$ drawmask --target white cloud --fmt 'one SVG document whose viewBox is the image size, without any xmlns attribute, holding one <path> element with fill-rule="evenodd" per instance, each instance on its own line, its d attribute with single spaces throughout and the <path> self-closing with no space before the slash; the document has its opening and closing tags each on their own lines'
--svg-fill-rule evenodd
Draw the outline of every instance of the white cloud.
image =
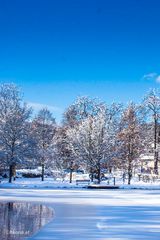
<svg viewBox="0 0 160 240">
<path fill-rule="evenodd" d="M 62 112 L 62 109 L 58 107 L 50 105 L 38 103 L 32 102 L 27 102 L 27 104 L 28 106 L 33 108 L 33 110 L 38 111 L 44 108 L 46 108 L 50 111 L 53 112 L 60 112 L 58 113 Z"/>
<path fill-rule="evenodd" d="M 159 83 L 160 83 L 160 76 L 159 74 L 156 78 L 156 82 Z"/>
<path fill-rule="evenodd" d="M 157 73 L 153 72 L 154 73 L 149 73 L 143 76 L 143 79 L 150 80 L 156 79 L 158 75 Z"/>
<path fill-rule="evenodd" d="M 143 76 L 143 79 L 146 80 L 153 80 L 157 82 L 158 83 L 160 83 L 160 75 L 158 73 L 152 72 L 154 73 L 150 73 Z"/>
</svg>

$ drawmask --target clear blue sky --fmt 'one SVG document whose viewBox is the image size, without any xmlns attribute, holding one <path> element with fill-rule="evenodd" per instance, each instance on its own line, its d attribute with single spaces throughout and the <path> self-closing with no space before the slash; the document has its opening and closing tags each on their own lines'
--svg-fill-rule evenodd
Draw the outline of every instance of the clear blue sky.
<svg viewBox="0 0 160 240">
<path fill-rule="evenodd" d="M 32 103 L 33 106 L 41 107 L 37 103 L 55 106 L 54 114 L 59 121 L 61 113 L 67 106 L 73 102 L 77 95 L 88 95 L 92 97 L 97 97 L 109 103 L 113 101 L 125 102 L 131 100 L 139 101 L 149 88 L 155 87 L 159 87 L 160 61 L 160 0 L 42 0 L 0 0 L 0 82 L 14 82 L 21 86 L 25 96 L 25 100 Z"/>
</svg>

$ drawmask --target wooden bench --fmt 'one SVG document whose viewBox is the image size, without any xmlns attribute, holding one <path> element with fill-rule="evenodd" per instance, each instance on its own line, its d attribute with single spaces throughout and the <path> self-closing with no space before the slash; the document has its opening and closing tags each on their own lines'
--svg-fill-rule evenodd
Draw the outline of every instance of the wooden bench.
<svg viewBox="0 0 160 240">
<path fill-rule="evenodd" d="M 79 180 L 76 180 L 76 185 L 81 184 L 87 183 L 88 185 L 90 182 L 89 178 L 88 180 L 84 179 L 83 179 Z"/>
</svg>

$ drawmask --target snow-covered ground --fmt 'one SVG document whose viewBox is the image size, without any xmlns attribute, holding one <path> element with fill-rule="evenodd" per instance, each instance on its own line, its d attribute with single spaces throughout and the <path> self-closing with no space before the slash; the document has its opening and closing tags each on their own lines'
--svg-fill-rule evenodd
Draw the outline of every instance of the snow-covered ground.
<svg viewBox="0 0 160 240">
<path fill-rule="evenodd" d="M 0 201 L 22 201 L 43 203 L 53 208 L 55 213 L 53 220 L 33 236 L 28 239 L 33 240 L 59 240 L 63 239 L 70 240 L 85 240 L 90 239 L 105 240 L 126 240 L 131 239 L 160 240 L 160 190 L 129 190 L 125 189 L 115 190 L 104 190 L 70 189 L 63 190 L 47 189 L 12 189 L 0 188 Z"/>
<path fill-rule="evenodd" d="M 46 178 L 45 181 L 41 181 L 41 179 L 39 178 L 20 178 L 18 179 L 17 179 L 11 183 L 8 183 L 8 180 L 3 180 L 0 184 L 0 188 L 4 187 L 7 188 L 36 188 L 40 189 L 49 188 L 55 189 L 56 188 L 77 188 L 82 186 L 77 186 L 75 180 L 71 185 L 68 181 L 56 180 L 55 182 L 53 178 Z"/>
<path fill-rule="evenodd" d="M 19 178 L 12 182 L 13 183 L 8 183 L 8 179 L 4 180 L 2 180 L 0 184 L 0 188 L 25 188 L 34 189 L 32 188 L 39 189 L 62 189 L 81 188 L 87 186 L 88 184 L 84 182 L 85 183 L 78 183 L 78 186 L 76 183 L 76 179 L 81 179 L 82 180 L 89 179 L 88 175 L 86 174 L 81 174 L 83 175 L 79 175 L 75 180 L 75 178 L 73 178 L 73 182 L 70 185 L 69 181 L 70 180 L 66 178 L 66 180 L 62 181 L 62 179 L 56 180 L 55 180 L 52 178 L 45 178 L 45 181 L 42 182 L 40 178 Z M 133 180 L 131 185 L 123 184 L 122 181 L 116 181 L 116 185 L 117 185 L 122 189 L 144 189 L 153 190 L 155 189 L 160 190 L 160 182 L 145 183 L 145 182 L 134 181 Z M 103 181 L 102 180 L 101 185 L 108 185 L 108 181 Z M 110 181 L 110 185 L 113 185 L 113 181 Z"/>
</svg>

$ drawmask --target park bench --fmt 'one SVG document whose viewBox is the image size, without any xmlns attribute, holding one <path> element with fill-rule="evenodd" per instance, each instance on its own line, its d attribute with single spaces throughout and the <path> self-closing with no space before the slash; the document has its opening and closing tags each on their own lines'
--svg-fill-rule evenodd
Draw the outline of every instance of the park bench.
<svg viewBox="0 0 160 240">
<path fill-rule="evenodd" d="M 76 181 L 76 185 L 81 184 L 85 184 L 85 183 L 89 184 L 90 182 L 89 178 L 88 180 L 86 179 L 79 179 L 77 180 Z"/>
</svg>

